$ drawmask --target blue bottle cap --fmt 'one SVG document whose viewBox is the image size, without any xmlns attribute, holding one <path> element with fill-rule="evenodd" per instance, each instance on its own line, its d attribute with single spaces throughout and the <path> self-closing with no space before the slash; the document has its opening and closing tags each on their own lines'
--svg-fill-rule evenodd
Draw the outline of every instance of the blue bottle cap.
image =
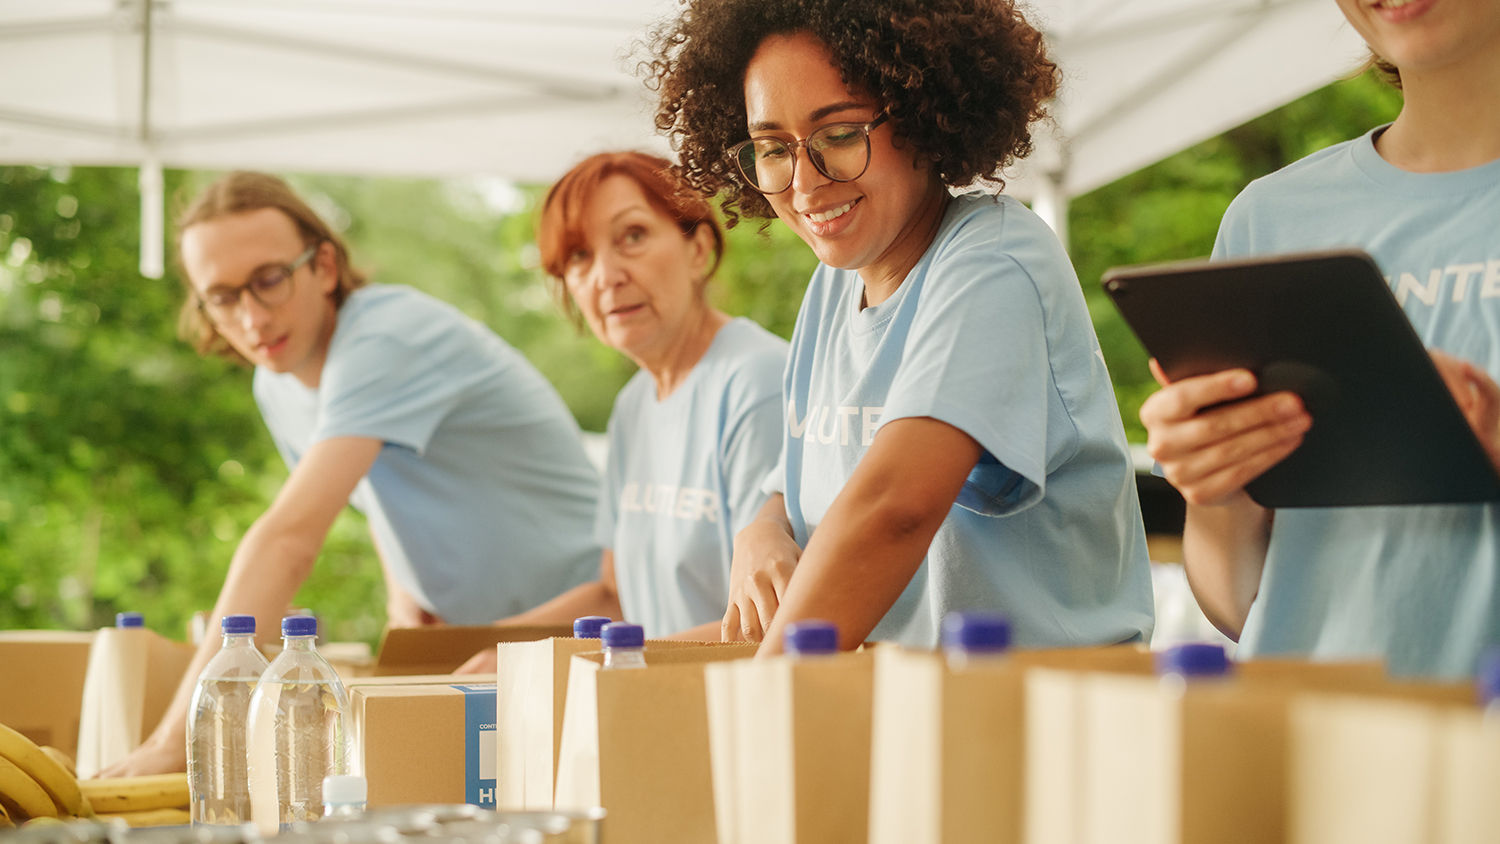
<svg viewBox="0 0 1500 844">
<path fill-rule="evenodd" d="M 1196 643 L 1185 643 L 1170 648 L 1157 654 L 1155 660 L 1155 670 L 1158 675 L 1178 674 L 1187 677 L 1203 677 L 1228 675 L 1229 665 L 1224 648 L 1218 644 Z"/>
<path fill-rule="evenodd" d="M 602 616 L 584 616 L 576 619 L 573 624 L 574 638 L 587 639 L 599 639 L 601 635 L 601 629 L 612 622 L 610 618 Z"/>
<path fill-rule="evenodd" d="M 642 626 L 625 622 L 612 622 L 604 625 L 601 629 L 601 637 L 604 648 L 638 648 L 644 646 L 644 631 Z"/>
<path fill-rule="evenodd" d="M 138 612 L 121 612 L 116 615 L 115 627 L 120 628 L 139 628 L 144 626 L 143 615 Z"/>
<path fill-rule="evenodd" d="M 820 655 L 837 653 L 838 647 L 838 631 L 835 624 L 822 620 L 810 619 L 788 624 L 784 631 L 784 648 L 788 653 L 800 655 Z"/>
<path fill-rule="evenodd" d="M 943 641 L 945 648 L 980 653 L 996 653 L 1006 651 L 1010 645 L 1010 623 L 1003 615 L 987 612 L 949 612 L 943 620 Z"/>
<path fill-rule="evenodd" d="M 1500 647 L 1490 649 L 1481 657 L 1477 675 L 1477 686 L 1481 703 L 1487 706 L 1500 700 Z"/>
<path fill-rule="evenodd" d="M 234 635 L 253 634 L 256 629 L 256 618 L 252 615 L 227 615 L 222 618 L 221 624 L 222 632 L 227 635 Z"/>
<path fill-rule="evenodd" d="M 317 620 L 314 616 L 298 615 L 285 617 L 282 622 L 282 636 L 317 636 Z"/>
</svg>

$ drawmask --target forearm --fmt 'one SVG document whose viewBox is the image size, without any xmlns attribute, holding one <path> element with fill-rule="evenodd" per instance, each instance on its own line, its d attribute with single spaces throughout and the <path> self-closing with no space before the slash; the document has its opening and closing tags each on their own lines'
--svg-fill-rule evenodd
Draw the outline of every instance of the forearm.
<svg viewBox="0 0 1500 844">
<path fill-rule="evenodd" d="M 663 639 L 672 640 L 702 642 L 719 642 L 722 638 L 722 625 L 720 621 L 714 621 L 662 637 Z"/>
<path fill-rule="evenodd" d="M 1216 506 L 1188 506 L 1183 539 L 1184 567 L 1194 595 L 1205 615 L 1221 632 L 1237 641 L 1259 588 L 1270 537 L 1270 511 L 1256 504 L 1242 492 L 1230 502 Z"/>
<path fill-rule="evenodd" d="M 951 498 L 934 502 L 916 514 L 911 502 L 894 491 L 900 487 L 864 482 L 856 475 L 840 494 L 810 540 L 760 649 L 761 654 L 781 653 L 781 632 L 787 623 L 814 618 L 830 621 L 838 626 L 842 647 L 852 647 L 863 641 L 898 598 L 920 566 L 930 544 L 951 506 Z"/>
<path fill-rule="evenodd" d="M 186 754 L 185 735 L 191 698 L 201 671 L 223 644 L 218 633 L 223 615 L 250 614 L 256 616 L 258 641 L 273 642 L 279 636 L 280 622 L 296 593 L 312 569 L 320 546 L 269 529 L 258 521 L 245 535 L 235 553 L 223 588 L 209 619 L 208 633 L 195 654 L 181 681 L 172 701 L 150 740 L 180 749 L 185 764 Z"/>
<path fill-rule="evenodd" d="M 604 616 L 614 619 L 623 619 L 623 614 L 617 593 L 601 581 L 592 581 L 573 588 L 534 608 L 497 622 L 502 625 L 512 625 L 571 624 L 575 619 L 585 616 Z"/>
</svg>

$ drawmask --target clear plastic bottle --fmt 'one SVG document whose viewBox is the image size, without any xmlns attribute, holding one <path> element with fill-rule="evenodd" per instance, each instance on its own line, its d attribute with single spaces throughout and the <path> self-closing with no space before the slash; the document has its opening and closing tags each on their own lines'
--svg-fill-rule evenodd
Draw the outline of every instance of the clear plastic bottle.
<svg viewBox="0 0 1500 844">
<path fill-rule="evenodd" d="M 143 615 L 138 612 L 121 612 L 116 614 L 116 621 L 115 626 L 118 628 L 142 628 L 144 625 Z"/>
<path fill-rule="evenodd" d="M 190 706 L 187 736 L 191 823 L 196 824 L 236 825 L 251 821 L 251 807 L 247 776 L 247 731 L 252 691 L 269 664 L 255 645 L 255 617 L 248 615 L 232 615 L 222 618 L 223 646 L 201 672 Z"/>
<path fill-rule="evenodd" d="M 602 627 L 613 622 L 610 618 L 602 616 L 584 616 L 576 619 L 573 624 L 574 637 L 580 639 L 600 639 Z"/>
<path fill-rule="evenodd" d="M 1184 643 L 1157 653 L 1154 660 L 1154 667 L 1164 689 L 1180 695 L 1186 688 L 1186 683 L 1228 678 L 1230 667 L 1226 652 L 1221 645 L 1205 643 Z"/>
<path fill-rule="evenodd" d="M 324 817 L 330 819 L 350 820 L 361 817 L 366 809 L 368 785 L 365 777 L 353 775 L 331 775 L 324 778 L 323 785 Z"/>
<path fill-rule="evenodd" d="M 316 652 L 317 619 L 310 616 L 290 616 L 282 620 L 283 650 L 265 671 L 251 698 L 248 769 L 254 822 L 266 834 L 289 830 L 294 822 L 316 820 L 323 812 L 322 786 L 325 776 L 348 774 L 349 708 L 347 693 L 333 668 Z"/>
<path fill-rule="evenodd" d="M 815 619 L 809 619 L 788 624 L 783 633 L 783 645 L 785 653 L 792 657 L 800 659 L 825 657 L 835 655 L 838 651 L 838 631 L 836 625 L 827 621 Z"/>
<path fill-rule="evenodd" d="M 1010 626 L 1007 619 L 997 614 L 982 612 L 951 612 L 946 615 L 943 622 L 942 637 L 948 665 L 956 671 L 978 664 L 1004 658 L 1010 646 Z"/>
<path fill-rule="evenodd" d="M 643 669 L 647 667 L 644 652 L 644 629 L 639 625 L 622 622 L 612 622 L 601 627 L 601 637 L 604 654 L 604 669 Z"/>
</svg>

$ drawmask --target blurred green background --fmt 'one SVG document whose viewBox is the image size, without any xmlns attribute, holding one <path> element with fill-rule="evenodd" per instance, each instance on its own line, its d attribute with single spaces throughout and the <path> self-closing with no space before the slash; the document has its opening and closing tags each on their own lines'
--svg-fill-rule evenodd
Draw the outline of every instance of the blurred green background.
<svg viewBox="0 0 1500 844">
<path fill-rule="evenodd" d="M 112 623 L 115 611 L 141 610 L 149 626 L 180 640 L 192 611 L 211 608 L 238 538 L 270 502 L 286 475 L 250 396 L 250 373 L 223 360 L 199 358 L 174 335 L 181 285 L 171 269 L 162 281 L 138 275 L 138 198 L 134 169 L 0 166 L 0 629 L 95 627 Z M 354 257 L 379 282 L 410 284 L 454 303 L 518 347 L 556 385 L 585 430 L 603 431 L 616 392 L 633 371 L 632 363 L 578 332 L 558 311 L 536 267 L 530 207 L 542 189 L 475 180 L 461 182 L 304 176 L 293 183 L 350 240 Z M 1400 107 L 1399 93 L 1366 76 L 1338 83 L 1082 197 L 1070 207 L 1071 250 L 1115 385 L 1125 425 L 1133 441 L 1144 440 L 1136 411 L 1153 389 L 1144 354 L 1097 287 L 1100 275 L 1113 265 L 1206 256 L 1225 207 L 1249 181 L 1394 118 Z M 788 337 L 815 258 L 780 224 L 760 233 L 753 223 L 737 227 L 713 291 L 720 306 Z M 314 575 L 297 598 L 330 622 L 332 639 L 375 641 L 384 624 L 384 587 L 362 517 L 347 509 L 329 537 Z M 183 201 L 215 174 L 168 172 L 168 195 Z"/>
</svg>

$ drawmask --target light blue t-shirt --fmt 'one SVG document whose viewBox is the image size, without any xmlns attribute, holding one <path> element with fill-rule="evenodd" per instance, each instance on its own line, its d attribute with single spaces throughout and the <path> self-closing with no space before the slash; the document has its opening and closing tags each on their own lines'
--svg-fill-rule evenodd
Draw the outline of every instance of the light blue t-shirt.
<svg viewBox="0 0 1500 844">
<path fill-rule="evenodd" d="M 1284 509 L 1276 512 L 1262 581 L 1241 638 L 1242 655 L 1306 654 L 1316 658 L 1384 657 L 1395 674 L 1457 677 L 1473 673 L 1483 647 L 1500 642 L 1500 505 Z M 1374 257 L 1425 345 L 1473 362 L 1500 378 L 1500 160 L 1466 171 L 1422 175 L 1401 170 L 1382 159 L 1373 146 L 1378 129 L 1358 139 L 1325 149 L 1251 184 L 1229 207 L 1220 229 L 1214 256 L 1231 257 L 1347 247 L 1362 248 Z"/>
<path fill-rule="evenodd" d="M 1148 557 L 1131 462 L 1109 377 L 1076 276 L 1060 243 L 1042 220 L 1011 197 L 978 194 L 954 198 L 930 247 L 889 301 L 861 310 L 864 286 L 857 272 L 818 266 L 796 322 L 785 386 L 788 413 L 783 475 L 767 483 L 784 493 L 796 540 L 804 546 L 886 421 L 912 417 L 933 417 L 968 433 L 984 450 L 914 577 L 871 636 L 926 648 L 937 645 L 942 617 L 951 610 L 993 609 L 1010 616 L 1016 644 L 1029 647 L 1096 644 L 1149 639 L 1154 617 Z"/>
<path fill-rule="evenodd" d="M 688 376 L 665 400 L 657 400 L 655 383 L 647 371 L 638 372 L 618 394 L 608 427 L 610 450 L 595 527 L 595 541 L 613 550 L 616 581 L 625 619 L 643 626 L 648 637 L 659 637 L 721 619 L 727 607 L 734 535 L 753 519 L 768 496 L 759 486 L 778 461 L 783 427 L 781 384 L 787 356 L 787 343 L 746 318 L 725 323 Z"/>
<path fill-rule="evenodd" d="M 385 446 L 349 501 L 366 516 L 393 577 L 420 605 L 453 624 L 483 624 L 521 612 L 596 576 L 600 551 L 591 534 L 598 479 L 582 448 L 577 425 L 556 391 L 519 353 L 490 330 L 447 304 L 405 286 L 376 285 L 355 290 L 341 307 L 317 390 L 308 389 L 292 375 L 256 368 L 253 395 L 285 461 L 293 469 L 312 444 L 338 436 L 383 439 Z"/>
</svg>

